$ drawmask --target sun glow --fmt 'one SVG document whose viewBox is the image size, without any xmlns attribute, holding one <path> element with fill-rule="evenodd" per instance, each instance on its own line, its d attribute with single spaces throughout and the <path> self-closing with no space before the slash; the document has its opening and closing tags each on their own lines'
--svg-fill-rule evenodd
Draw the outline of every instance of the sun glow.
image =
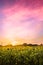
<svg viewBox="0 0 43 65">
<path fill-rule="evenodd" d="M 12 46 L 17 45 L 18 42 L 17 41 L 13 41 L 11 42 Z"/>
<path fill-rule="evenodd" d="M 18 41 L 9 39 L 4 39 L 0 40 L 0 45 L 4 46 L 9 45 L 10 45 L 14 46 L 18 44 Z"/>
</svg>

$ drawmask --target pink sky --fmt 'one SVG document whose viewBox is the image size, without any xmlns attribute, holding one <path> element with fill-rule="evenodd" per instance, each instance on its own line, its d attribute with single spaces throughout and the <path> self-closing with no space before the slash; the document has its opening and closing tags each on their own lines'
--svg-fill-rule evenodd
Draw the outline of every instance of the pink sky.
<svg viewBox="0 0 43 65">
<path fill-rule="evenodd" d="M 1 2 L 0 7 L 0 37 L 3 38 L 8 39 L 12 41 L 14 41 L 18 39 L 19 39 L 19 41 L 24 39 L 24 40 L 28 40 L 28 43 L 30 39 L 31 40 L 35 39 L 34 40 L 34 42 L 40 42 L 41 43 L 42 42 L 43 44 L 43 0 L 10 0 L 12 1 L 8 0 L 4 0 L 4 1 L 3 3 L 3 0 L 1 1 L 0 2 Z M 27 41 L 23 41 L 25 42 Z M 33 41 L 30 41 L 31 42 Z"/>
</svg>

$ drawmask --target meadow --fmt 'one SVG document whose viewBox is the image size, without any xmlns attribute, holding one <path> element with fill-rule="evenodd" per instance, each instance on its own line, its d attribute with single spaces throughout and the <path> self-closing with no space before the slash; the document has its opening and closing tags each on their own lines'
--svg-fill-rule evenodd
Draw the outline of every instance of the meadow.
<svg viewBox="0 0 43 65">
<path fill-rule="evenodd" d="M 43 65 L 43 46 L 6 46 L 4 47 L 0 47 L 0 65 Z"/>
</svg>

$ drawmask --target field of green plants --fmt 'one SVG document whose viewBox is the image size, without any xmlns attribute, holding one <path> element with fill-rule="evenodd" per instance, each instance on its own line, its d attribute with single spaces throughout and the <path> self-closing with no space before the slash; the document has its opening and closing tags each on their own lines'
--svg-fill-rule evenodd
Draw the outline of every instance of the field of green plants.
<svg viewBox="0 0 43 65">
<path fill-rule="evenodd" d="M 0 65 L 43 65 L 43 46 L 15 46 L 13 47 L 0 47 Z"/>
</svg>

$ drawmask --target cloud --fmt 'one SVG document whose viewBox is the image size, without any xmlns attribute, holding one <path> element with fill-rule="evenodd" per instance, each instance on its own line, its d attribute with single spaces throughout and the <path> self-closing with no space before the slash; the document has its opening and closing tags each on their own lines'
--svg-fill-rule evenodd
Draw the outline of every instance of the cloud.
<svg viewBox="0 0 43 65">
<path fill-rule="evenodd" d="M 42 31 L 43 31 L 43 0 L 1 0 L 3 1 L 0 0 L 0 4 L 1 2 L 0 6 L 1 10 L 0 8 L 1 12 L 0 13 L 2 15 L 0 23 L 1 22 L 2 22 L 3 26 L 2 24 L 2 31 L 1 34 L 3 38 L 16 39 L 17 36 L 17 38 L 28 39 L 35 39 L 39 37 L 40 35 L 42 36 L 43 35 Z M 1 31 L 1 30 L 0 29 L 0 31 Z M 0 25 L 1 25 L 1 24 L 0 24 Z M 42 34 L 42 35 L 41 35 L 41 34 Z"/>
<path fill-rule="evenodd" d="M 17 5 L 25 7 L 35 8 L 39 7 L 43 7 L 43 0 L 0 0 L 0 8 L 7 7 L 11 7 Z"/>
<path fill-rule="evenodd" d="M 41 11 L 38 9 L 34 10 L 30 10 L 26 9 L 28 10 L 24 9 L 20 9 L 22 10 L 17 10 L 19 11 L 15 12 L 13 10 L 10 12 L 11 11 L 7 12 L 8 11 L 4 12 L 4 13 L 6 17 L 6 18 L 3 19 L 4 24 L 2 25 L 4 25 L 3 28 L 3 36 L 7 38 L 11 38 L 9 39 L 13 38 L 12 39 L 17 37 L 22 38 L 27 38 L 25 39 L 29 38 L 28 39 L 36 38 L 41 35 L 39 34 L 41 30 L 42 29 L 43 31 L 42 27 L 43 29 L 43 18 L 42 14 L 43 16 L 42 11 L 43 9 L 41 9 Z M 13 11 L 13 15 L 12 13 Z M 39 15 L 40 15 L 40 16 L 39 17 Z"/>
</svg>

